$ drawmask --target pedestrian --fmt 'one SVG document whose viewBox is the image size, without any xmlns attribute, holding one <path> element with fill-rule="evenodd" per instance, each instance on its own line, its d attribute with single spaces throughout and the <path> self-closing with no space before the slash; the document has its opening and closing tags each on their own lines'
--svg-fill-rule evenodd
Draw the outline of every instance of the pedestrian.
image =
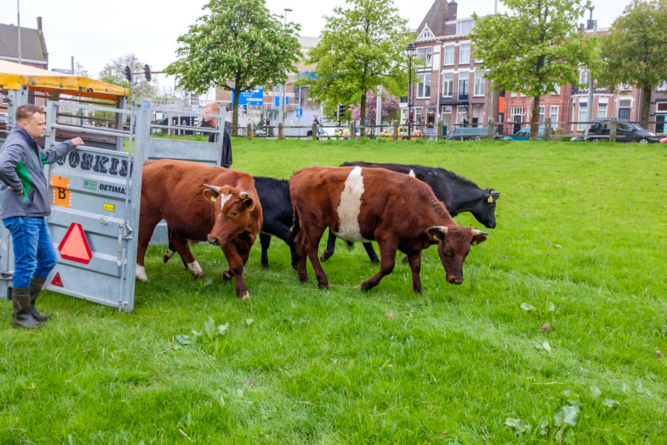
<svg viewBox="0 0 667 445">
<path fill-rule="evenodd" d="M 232 164 L 232 150 L 231 139 L 228 130 L 224 124 L 223 149 L 222 148 L 221 167 L 229 168 Z M 200 125 L 201 128 L 218 128 L 218 121 L 217 117 L 204 117 L 202 122 Z M 218 105 L 217 103 L 208 103 L 204 109 L 204 113 L 217 116 L 219 112 Z M 209 142 L 217 142 L 218 133 L 204 132 L 203 133 L 209 133 Z"/>
<path fill-rule="evenodd" d="M 11 132 L 0 150 L 0 180 L 2 184 L 0 192 L 0 207 L 2 222 L 11 234 L 15 260 L 12 293 L 14 328 L 36 328 L 51 317 L 37 311 L 35 304 L 48 275 L 56 265 L 57 257 L 45 217 L 51 213 L 46 179 L 43 164 L 52 163 L 64 157 L 77 146 L 83 145 L 82 139 L 78 137 L 46 149 L 39 148 L 36 139 L 42 137 L 46 128 L 44 112 L 34 105 L 27 104 L 18 107 L 16 113 L 16 126 Z"/>
</svg>

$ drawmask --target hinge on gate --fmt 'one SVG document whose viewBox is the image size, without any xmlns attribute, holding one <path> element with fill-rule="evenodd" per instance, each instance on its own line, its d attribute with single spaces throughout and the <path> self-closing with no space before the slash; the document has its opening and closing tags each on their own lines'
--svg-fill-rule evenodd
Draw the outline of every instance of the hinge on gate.
<svg viewBox="0 0 667 445">
<path fill-rule="evenodd" d="M 4 280 L 8 281 L 13 279 L 14 272 L 12 271 L 0 271 L 0 280 Z"/>
<path fill-rule="evenodd" d="M 133 238 L 131 235 L 133 233 L 133 229 L 132 228 L 127 221 L 122 226 L 124 230 L 123 237 L 124 240 L 129 240 Z"/>
</svg>

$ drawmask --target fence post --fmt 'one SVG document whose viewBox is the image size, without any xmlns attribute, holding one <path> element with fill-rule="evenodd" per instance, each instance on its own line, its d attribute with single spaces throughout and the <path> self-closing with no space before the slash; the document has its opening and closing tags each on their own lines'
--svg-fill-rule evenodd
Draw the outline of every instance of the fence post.
<svg viewBox="0 0 667 445">
<path fill-rule="evenodd" d="M 355 124 L 353 121 L 350 125 L 350 139 L 356 139 L 356 131 Z"/>
<path fill-rule="evenodd" d="M 279 123 L 278 126 L 278 140 L 282 140 L 283 138 L 283 127 L 282 123 Z"/>
<path fill-rule="evenodd" d="M 494 136 L 495 125 L 493 117 L 488 120 L 487 136 L 489 140 L 493 140 Z"/>
<path fill-rule="evenodd" d="M 617 121 L 616 117 L 611 118 L 610 127 L 610 142 L 616 142 L 617 136 Z"/>
<path fill-rule="evenodd" d="M 438 141 L 442 140 L 442 135 L 444 127 L 443 122 L 441 119 L 438 123 L 437 127 L 436 140 Z"/>
<path fill-rule="evenodd" d="M 247 132 L 246 137 L 249 141 L 250 140 L 252 139 L 252 127 L 250 123 L 248 123 L 247 126 L 246 132 Z"/>
<path fill-rule="evenodd" d="M 551 139 L 552 125 L 551 117 L 547 117 L 545 120 L 545 139 L 546 141 L 550 141 Z"/>
<path fill-rule="evenodd" d="M 398 121 L 394 121 L 393 124 L 393 132 L 392 137 L 394 141 L 397 141 L 398 139 L 398 130 L 399 126 L 398 125 Z"/>
<path fill-rule="evenodd" d="M 317 125 L 318 124 L 314 123 L 312 125 L 312 139 L 315 140 L 317 139 Z"/>
</svg>

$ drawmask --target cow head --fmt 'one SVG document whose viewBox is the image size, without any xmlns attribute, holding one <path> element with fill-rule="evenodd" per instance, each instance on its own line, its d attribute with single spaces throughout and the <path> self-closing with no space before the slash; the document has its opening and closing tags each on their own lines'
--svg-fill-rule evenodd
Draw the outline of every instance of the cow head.
<svg viewBox="0 0 667 445">
<path fill-rule="evenodd" d="M 489 234 L 469 227 L 459 227 L 433 226 L 426 230 L 430 237 L 438 241 L 438 253 L 442 263 L 446 272 L 446 279 L 451 284 L 460 284 L 464 281 L 463 272 L 463 265 L 471 247 L 485 241 Z"/>
<path fill-rule="evenodd" d="M 496 227 L 496 219 L 495 214 L 496 202 L 500 197 L 500 192 L 490 189 L 484 189 L 480 196 L 476 201 L 471 211 L 471 212 L 476 219 L 486 227 L 492 229 Z"/>
<path fill-rule="evenodd" d="M 203 196 L 210 204 L 214 206 L 214 225 L 207 237 L 208 242 L 214 245 L 223 246 L 228 240 L 236 237 L 246 229 L 251 222 L 252 215 L 251 214 L 255 207 L 255 202 L 248 193 L 227 185 L 223 186 L 217 186 L 204 184 Z"/>
</svg>

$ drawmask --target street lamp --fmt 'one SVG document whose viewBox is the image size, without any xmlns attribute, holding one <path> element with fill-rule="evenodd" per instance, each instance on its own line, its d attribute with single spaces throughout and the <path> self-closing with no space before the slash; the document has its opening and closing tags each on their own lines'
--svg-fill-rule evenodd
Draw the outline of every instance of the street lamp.
<svg viewBox="0 0 667 445">
<path fill-rule="evenodd" d="M 282 121 L 283 127 L 285 124 L 285 113 L 286 91 L 286 83 L 284 83 L 282 87 Z M 286 18 L 287 12 L 292 12 L 292 9 L 288 8 L 284 8 L 284 29 L 286 29 Z"/>
<path fill-rule="evenodd" d="M 443 60 L 440 60 L 438 67 L 437 83 L 436 104 L 436 126 L 440 119 L 440 84 L 442 79 L 440 70 L 442 65 Z M 435 42 L 438 44 L 441 57 L 443 57 L 443 47 L 442 45 L 443 43 L 440 39 Z"/>
<path fill-rule="evenodd" d="M 406 49 L 406 53 L 408 57 L 409 65 L 409 77 L 408 100 L 408 139 L 411 140 L 412 113 L 412 107 L 411 82 L 412 84 L 411 75 L 412 72 L 411 67 L 411 62 L 416 53 L 416 49 L 413 43 L 409 43 Z"/>
</svg>

